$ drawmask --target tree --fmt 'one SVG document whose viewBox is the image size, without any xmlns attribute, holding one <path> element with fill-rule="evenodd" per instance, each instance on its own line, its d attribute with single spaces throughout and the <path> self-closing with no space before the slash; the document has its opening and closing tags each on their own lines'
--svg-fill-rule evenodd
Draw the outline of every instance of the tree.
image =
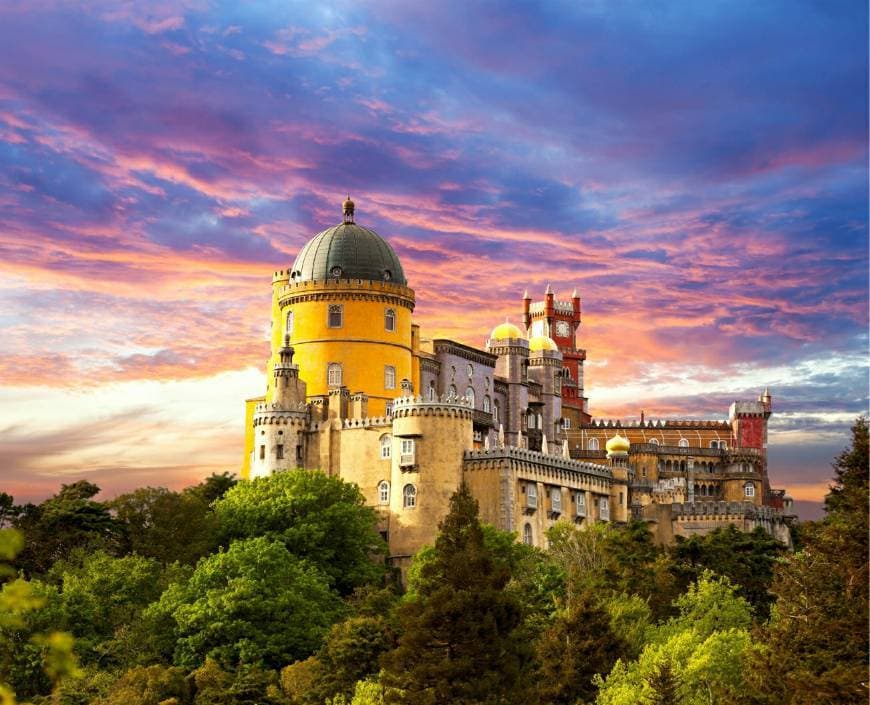
<svg viewBox="0 0 870 705">
<path fill-rule="evenodd" d="M 540 703 L 556 705 L 573 705 L 578 702 L 586 702 L 594 698 L 597 689 L 593 683 L 593 678 L 596 674 L 609 672 L 617 660 L 625 653 L 627 646 L 611 631 L 609 615 L 598 606 L 592 592 L 586 591 L 577 596 L 541 637 L 536 645 L 537 661 L 537 693 Z"/>
<path fill-rule="evenodd" d="M 401 635 L 397 648 L 384 657 L 381 679 L 385 687 L 386 701 L 392 703 L 453 703 L 457 704 L 523 702 L 524 698 L 521 677 L 524 646 L 514 633 L 522 620 L 521 608 L 515 597 L 504 590 L 510 577 L 507 570 L 495 560 L 485 544 L 483 531 L 478 519 L 478 505 L 465 484 L 451 498 L 449 512 L 439 526 L 440 530 L 434 549 L 434 560 L 423 566 L 416 598 L 408 601 L 400 608 Z"/>
<path fill-rule="evenodd" d="M 183 669 L 158 665 L 135 667 L 123 673 L 110 688 L 107 694 L 92 701 L 90 705 L 186 705 L 191 700 L 191 688 Z"/>
<path fill-rule="evenodd" d="M 347 595 L 357 586 L 381 581 L 384 573 L 383 565 L 372 560 L 373 556 L 385 554 L 385 546 L 377 531 L 377 517 L 373 509 L 365 505 L 365 500 L 357 487 L 320 472 L 300 469 L 238 484 L 214 504 L 225 542 L 236 539 L 263 536 L 281 541 L 292 554 L 317 566 L 342 595 Z"/>
<path fill-rule="evenodd" d="M 727 577 L 738 587 L 738 593 L 747 599 L 760 619 L 767 619 L 773 598 L 769 591 L 773 576 L 773 569 L 777 559 L 785 552 L 786 547 L 760 527 L 749 533 L 744 532 L 732 526 L 718 528 L 704 536 L 693 536 L 687 539 L 679 537 L 670 550 L 674 563 L 673 571 L 687 584 L 696 580 L 705 568 Z"/>
<path fill-rule="evenodd" d="M 185 491 L 195 493 L 199 495 L 209 504 L 221 498 L 231 489 L 239 483 L 234 473 L 224 472 L 220 474 L 213 473 L 199 484 L 189 488 Z"/>
<path fill-rule="evenodd" d="M 852 428 L 852 444 L 836 458 L 834 482 L 824 504 L 828 513 L 821 522 L 811 522 L 801 527 L 801 550 L 787 556 L 777 565 L 771 591 L 777 598 L 767 630 L 758 631 L 764 647 L 752 660 L 749 670 L 757 702 L 791 705 L 835 705 L 866 701 L 868 694 L 868 535 L 868 465 L 868 428 L 866 418 L 860 417 Z"/>
<path fill-rule="evenodd" d="M 225 667 L 260 664 L 276 667 L 307 657 L 319 647 L 329 626 L 341 616 L 342 605 L 319 570 L 289 553 L 282 542 L 261 537 L 231 543 L 229 549 L 202 559 L 187 582 L 170 585 L 158 602 L 147 610 L 147 617 L 154 622 L 166 618 L 174 624 L 174 660 L 177 665 L 190 668 L 200 666 L 208 656 Z"/>
<path fill-rule="evenodd" d="M 209 658 L 193 674 L 196 690 L 194 705 L 284 705 L 288 703 L 277 684 L 277 676 L 274 672 L 255 665 L 244 665 L 233 672 L 225 670 L 215 661 Z"/>
<path fill-rule="evenodd" d="M 112 552 L 116 551 L 122 535 L 121 526 L 113 518 L 105 505 L 91 499 L 101 491 L 97 485 L 84 481 L 62 486 L 60 492 L 38 505 L 26 505 L 13 524 L 23 532 L 26 538 L 25 546 L 15 564 L 28 575 L 44 574 L 58 559 L 65 557 L 76 547 L 103 548 Z"/>
<path fill-rule="evenodd" d="M 209 505 L 211 501 L 195 488 L 178 493 L 164 488 L 146 487 L 119 496 L 109 504 L 117 519 L 124 529 L 128 550 L 143 556 L 153 557 L 165 565 L 178 561 L 183 564 L 193 564 L 216 547 L 218 524 L 217 518 Z"/>
<path fill-rule="evenodd" d="M 688 705 L 744 702 L 751 692 L 743 676 L 742 661 L 753 648 L 749 631 L 752 619 L 751 607 L 745 599 L 737 595 L 735 587 L 725 577 L 717 577 L 708 571 L 673 603 L 678 615 L 649 630 L 646 642 L 637 660 L 617 662 L 606 678 L 595 678 L 599 691 L 596 701 L 597 705 L 633 705 L 646 702 L 684 702 Z M 675 691 L 679 696 L 675 701 Z"/>
</svg>

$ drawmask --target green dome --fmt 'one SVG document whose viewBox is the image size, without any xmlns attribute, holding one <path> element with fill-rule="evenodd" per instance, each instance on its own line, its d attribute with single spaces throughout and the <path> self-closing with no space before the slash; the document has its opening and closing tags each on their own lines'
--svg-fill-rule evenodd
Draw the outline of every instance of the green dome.
<svg viewBox="0 0 870 705">
<path fill-rule="evenodd" d="M 299 253 L 291 269 L 291 281 L 302 281 L 334 279 L 355 279 L 394 282 L 403 285 L 407 284 L 400 261 L 391 246 L 375 232 L 354 223 L 347 216 L 344 223 L 319 233 L 306 244 Z M 349 201 L 351 219 L 354 205 Z"/>
</svg>

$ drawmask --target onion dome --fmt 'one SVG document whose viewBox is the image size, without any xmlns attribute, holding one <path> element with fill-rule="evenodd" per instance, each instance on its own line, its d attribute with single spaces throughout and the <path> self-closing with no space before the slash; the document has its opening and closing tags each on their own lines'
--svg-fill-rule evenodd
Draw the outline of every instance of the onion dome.
<svg viewBox="0 0 870 705">
<path fill-rule="evenodd" d="M 529 339 L 529 346 L 530 352 L 547 351 L 558 352 L 558 346 L 550 337 L 543 335 L 539 335 L 533 336 Z"/>
<path fill-rule="evenodd" d="M 630 446 L 630 441 L 626 438 L 622 436 L 617 432 L 615 436 L 608 440 L 605 446 L 608 456 L 615 455 L 623 455 L 628 453 Z"/>
<path fill-rule="evenodd" d="M 490 334 L 490 340 L 523 339 L 525 336 L 519 327 L 507 321 L 495 327 Z"/>
<path fill-rule="evenodd" d="M 373 231 L 354 223 L 354 203 L 348 198 L 343 204 L 343 222 L 314 236 L 300 251 L 292 267 L 290 277 L 293 282 L 336 279 L 355 279 L 393 282 L 403 285 L 407 284 L 401 264 L 395 252 L 386 240 Z"/>
</svg>

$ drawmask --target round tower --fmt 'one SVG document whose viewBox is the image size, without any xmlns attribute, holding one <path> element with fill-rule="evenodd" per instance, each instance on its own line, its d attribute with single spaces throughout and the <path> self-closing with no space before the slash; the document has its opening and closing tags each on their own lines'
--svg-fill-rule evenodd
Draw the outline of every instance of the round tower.
<svg viewBox="0 0 870 705">
<path fill-rule="evenodd" d="M 392 452 L 389 547 L 391 556 L 396 564 L 404 568 L 411 555 L 424 545 L 435 540 L 439 521 L 448 513 L 450 496 L 459 488 L 462 481 L 464 452 L 473 447 L 473 411 L 464 398 L 427 400 L 422 397 L 409 397 L 395 400 L 392 413 Z"/>
<path fill-rule="evenodd" d="M 400 262 L 391 246 L 375 232 L 355 223 L 355 204 L 348 198 L 343 205 L 343 222 L 318 234 L 302 248 L 290 270 L 287 280 L 277 294 L 280 324 L 294 348 L 301 378 L 305 380 L 309 397 L 326 396 L 330 390 L 344 387 L 353 392 L 367 394 L 370 415 L 385 415 L 388 404 L 401 393 L 400 384 L 403 379 L 413 379 L 411 315 L 414 307 L 414 291 L 409 288 Z"/>
</svg>

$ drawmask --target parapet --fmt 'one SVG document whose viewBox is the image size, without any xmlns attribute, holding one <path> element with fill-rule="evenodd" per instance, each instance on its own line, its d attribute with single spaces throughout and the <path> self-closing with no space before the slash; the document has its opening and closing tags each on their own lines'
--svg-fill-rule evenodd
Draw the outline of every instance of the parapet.
<svg viewBox="0 0 870 705">
<path fill-rule="evenodd" d="M 612 473 L 609 467 L 583 461 L 568 459 L 561 455 L 552 455 L 513 446 L 505 446 L 496 448 L 477 450 L 465 450 L 464 455 L 464 461 L 468 462 L 507 459 L 520 461 L 548 467 L 553 469 L 574 472 L 596 476 L 603 479 L 612 480 Z"/>
<path fill-rule="evenodd" d="M 464 419 L 472 419 L 474 409 L 464 397 L 446 395 L 432 400 L 419 396 L 400 397 L 394 400 L 392 408 L 392 419 L 403 418 L 413 416 L 453 416 Z"/>
</svg>

